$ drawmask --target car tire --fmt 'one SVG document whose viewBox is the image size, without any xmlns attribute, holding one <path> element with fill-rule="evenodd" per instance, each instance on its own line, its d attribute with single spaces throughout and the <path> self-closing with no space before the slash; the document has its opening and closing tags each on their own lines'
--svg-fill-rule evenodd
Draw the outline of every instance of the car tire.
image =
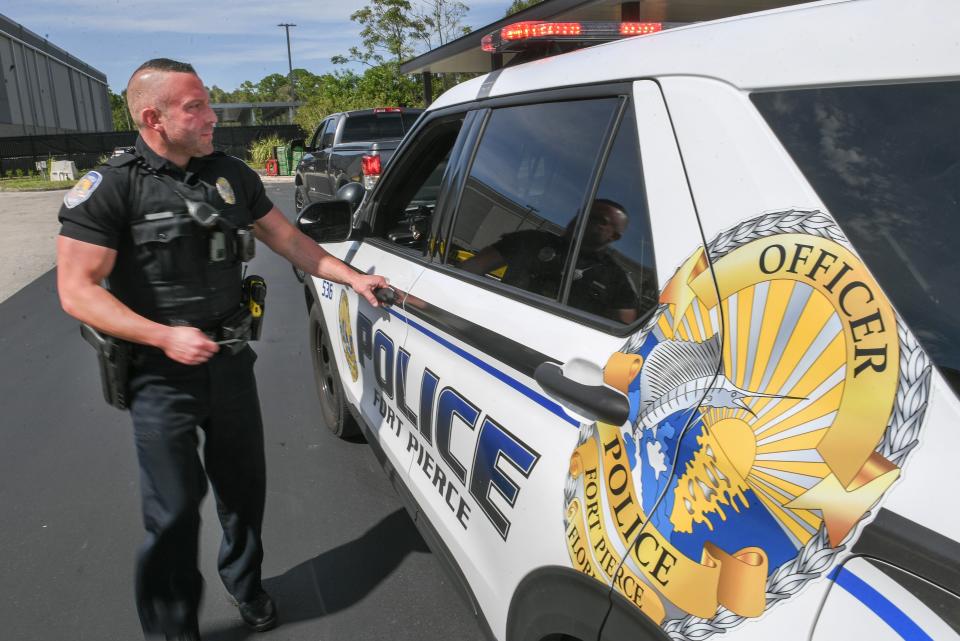
<svg viewBox="0 0 960 641">
<path fill-rule="evenodd" d="M 315 382 L 320 408 L 321 420 L 334 435 L 342 439 L 356 438 L 360 433 L 359 426 L 349 410 L 328 331 L 317 303 L 310 307 L 309 321 L 310 341 Z"/>
<path fill-rule="evenodd" d="M 307 204 L 307 200 L 305 188 L 303 185 L 297 185 L 295 189 L 294 200 L 295 210 L 298 215 Z"/>
</svg>

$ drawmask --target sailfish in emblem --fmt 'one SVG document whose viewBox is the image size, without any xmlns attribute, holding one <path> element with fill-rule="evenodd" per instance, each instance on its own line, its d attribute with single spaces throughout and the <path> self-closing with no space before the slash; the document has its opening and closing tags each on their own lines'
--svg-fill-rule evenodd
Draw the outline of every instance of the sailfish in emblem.
<svg viewBox="0 0 960 641">
<path fill-rule="evenodd" d="M 755 416 L 744 400 L 751 398 L 801 399 L 792 396 L 754 392 L 737 386 L 721 372 L 717 371 L 720 361 L 720 339 L 716 335 L 703 342 L 668 340 L 656 345 L 644 361 L 640 377 L 640 406 L 634 434 L 638 436 L 640 431 L 650 429 L 655 435 L 657 426 L 670 415 L 699 405 L 703 407 L 741 409 Z"/>
</svg>

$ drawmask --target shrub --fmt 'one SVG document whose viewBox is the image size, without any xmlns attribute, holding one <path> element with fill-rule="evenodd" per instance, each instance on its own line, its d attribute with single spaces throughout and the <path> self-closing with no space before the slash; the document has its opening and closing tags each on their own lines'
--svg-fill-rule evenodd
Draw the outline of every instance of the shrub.
<svg viewBox="0 0 960 641">
<path fill-rule="evenodd" d="M 287 144 L 288 143 L 277 136 L 270 136 L 252 142 L 248 150 L 251 161 L 256 167 L 263 167 L 268 159 L 273 157 L 273 151 L 274 147 Z"/>
</svg>

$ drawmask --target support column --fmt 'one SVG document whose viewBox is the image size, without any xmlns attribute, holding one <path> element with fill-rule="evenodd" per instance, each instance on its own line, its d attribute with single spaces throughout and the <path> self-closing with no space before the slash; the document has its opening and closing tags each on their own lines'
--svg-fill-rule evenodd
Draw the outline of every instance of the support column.
<svg viewBox="0 0 960 641">
<path fill-rule="evenodd" d="M 423 94 L 424 106 L 427 107 L 433 102 L 433 90 L 432 85 L 433 73 L 426 71 L 421 74 L 423 81 Z"/>
</svg>

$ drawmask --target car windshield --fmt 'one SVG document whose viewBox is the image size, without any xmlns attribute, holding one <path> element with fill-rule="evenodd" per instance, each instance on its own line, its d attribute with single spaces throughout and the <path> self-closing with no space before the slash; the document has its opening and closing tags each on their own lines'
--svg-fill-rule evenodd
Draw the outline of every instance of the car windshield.
<svg viewBox="0 0 960 641">
<path fill-rule="evenodd" d="M 910 329 L 954 389 L 960 394 L 960 305 L 957 273 L 960 259 L 956 244 L 960 238 L 960 81 L 780 91 L 753 94 L 751 98 L 885 290 Z"/>
<path fill-rule="evenodd" d="M 356 115 L 348 117 L 345 123 L 341 139 L 343 143 L 389 139 L 399 139 L 408 131 L 419 116 L 419 112 L 414 113 L 404 112 L 385 112 L 362 115 Z"/>
</svg>

